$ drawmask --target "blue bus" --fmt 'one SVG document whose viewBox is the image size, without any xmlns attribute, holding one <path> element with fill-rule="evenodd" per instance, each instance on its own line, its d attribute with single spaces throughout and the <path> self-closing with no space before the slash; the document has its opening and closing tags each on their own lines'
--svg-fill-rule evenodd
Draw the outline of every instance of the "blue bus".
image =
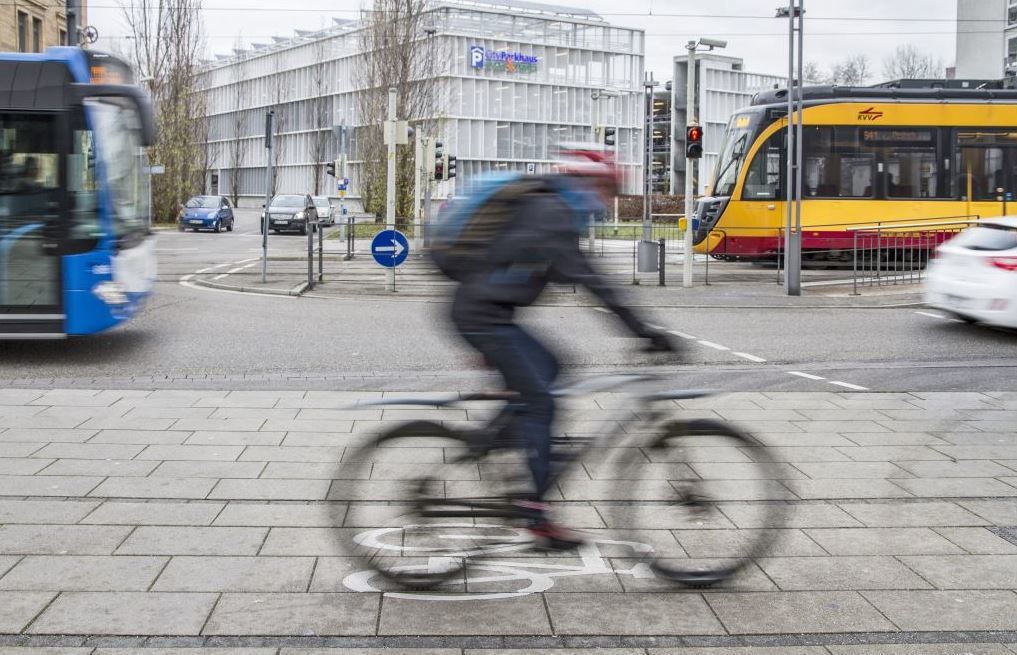
<svg viewBox="0 0 1017 655">
<path fill-rule="evenodd" d="M 0 53 L 0 339 L 51 339 L 99 332 L 132 318 L 153 288 L 156 268 L 144 147 L 153 144 L 155 131 L 150 101 L 146 93 L 136 86 L 129 65 L 111 56 L 77 48 L 57 47 L 40 54 Z"/>
</svg>

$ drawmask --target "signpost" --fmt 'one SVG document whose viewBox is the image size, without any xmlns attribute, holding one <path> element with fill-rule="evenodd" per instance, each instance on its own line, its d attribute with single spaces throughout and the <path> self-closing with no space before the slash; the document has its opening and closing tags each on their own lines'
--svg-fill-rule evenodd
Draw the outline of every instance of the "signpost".
<svg viewBox="0 0 1017 655">
<path fill-rule="evenodd" d="M 371 243 L 371 253 L 376 262 L 385 268 L 392 269 L 399 266 L 407 259 L 410 248 L 407 238 L 400 231 L 393 229 L 386 229 L 376 234 Z"/>
</svg>

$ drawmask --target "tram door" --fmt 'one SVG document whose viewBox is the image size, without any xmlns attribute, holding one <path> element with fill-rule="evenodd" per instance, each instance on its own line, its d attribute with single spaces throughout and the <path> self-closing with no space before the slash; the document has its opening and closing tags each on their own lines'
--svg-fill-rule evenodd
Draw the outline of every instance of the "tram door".
<svg viewBox="0 0 1017 655">
<path fill-rule="evenodd" d="M 979 203 L 978 207 L 969 213 L 985 216 L 1017 214 L 1017 207 L 1013 207 L 1017 199 L 1017 132 L 994 130 L 958 130 L 959 155 L 958 178 L 958 194 L 970 203 Z"/>
</svg>

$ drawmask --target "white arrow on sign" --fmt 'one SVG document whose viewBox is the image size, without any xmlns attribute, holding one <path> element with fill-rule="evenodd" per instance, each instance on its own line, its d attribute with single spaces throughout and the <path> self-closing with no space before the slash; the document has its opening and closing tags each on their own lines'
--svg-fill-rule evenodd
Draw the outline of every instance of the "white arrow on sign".
<svg viewBox="0 0 1017 655">
<path fill-rule="evenodd" d="M 394 240 L 391 240 L 392 246 L 380 246 L 374 249 L 378 252 L 382 253 L 391 252 L 393 257 L 398 257 L 405 249 L 402 244 Z"/>
</svg>

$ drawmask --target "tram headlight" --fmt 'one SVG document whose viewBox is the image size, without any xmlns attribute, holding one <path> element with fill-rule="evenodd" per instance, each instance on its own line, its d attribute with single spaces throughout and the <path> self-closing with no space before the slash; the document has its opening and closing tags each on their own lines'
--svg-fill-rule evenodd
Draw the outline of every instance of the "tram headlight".
<svg viewBox="0 0 1017 655">
<path fill-rule="evenodd" d="M 107 305 L 122 305 L 128 303 L 128 297 L 122 284 L 114 281 L 104 281 L 93 287 L 93 293 Z"/>
</svg>

